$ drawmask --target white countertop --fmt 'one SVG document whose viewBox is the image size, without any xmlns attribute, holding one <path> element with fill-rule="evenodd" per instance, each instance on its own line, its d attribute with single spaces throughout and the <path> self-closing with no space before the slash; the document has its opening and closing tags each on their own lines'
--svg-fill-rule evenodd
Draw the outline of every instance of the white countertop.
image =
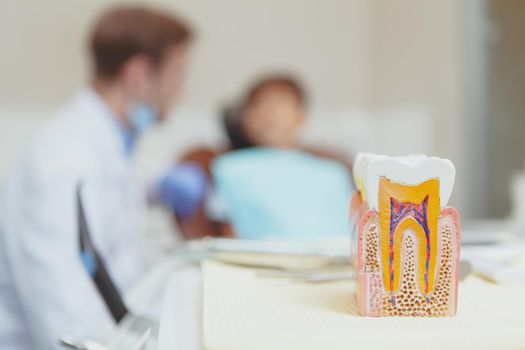
<svg viewBox="0 0 525 350">
<path fill-rule="evenodd" d="M 187 350 L 197 350 L 202 348 L 201 334 L 202 330 L 202 285 L 200 268 L 194 265 L 181 265 L 175 269 L 167 281 L 167 287 L 164 295 L 158 340 L 158 350 L 165 350 L 182 349 Z M 468 279 L 470 284 L 474 284 L 479 288 L 486 288 L 492 295 L 492 300 L 498 300 L 498 296 L 493 293 L 501 293 L 503 303 L 506 295 L 514 295 L 517 288 L 525 291 L 525 283 L 497 285 L 482 279 L 477 276 L 470 276 Z M 501 319 L 508 319 L 507 309 L 501 308 Z M 496 308 L 493 314 L 485 317 L 499 317 Z M 521 256 L 520 265 L 525 262 L 525 256 Z M 522 321 L 525 330 L 525 323 L 520 316 L 518 320 Z M 489 335 L 480 333 L 480 337 Z M 460 283 L 460 296 L 462 287 Z M 478 327 L 472 323 L 473 328 Z"/>
</svg>

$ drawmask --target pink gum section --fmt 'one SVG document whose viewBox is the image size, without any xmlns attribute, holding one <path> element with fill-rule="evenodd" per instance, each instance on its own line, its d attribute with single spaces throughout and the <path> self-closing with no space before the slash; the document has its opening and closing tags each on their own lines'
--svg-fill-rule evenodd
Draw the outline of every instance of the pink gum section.
<svg viewBox="0 0 525 350">
<path fill-rule="evenodd" d="M 368 274 L 361 273 L 363 266 L 363 247 L 362 236 L 366 225 L 371 218 L 378 216 L 378 212 L 373 209 L 370 209 L 363 214 L 359 221 L 358 228 L 358 234 L 357 243 L 358 247 L 357 252 L 358 256 L 357 273 L 357 287 L 358 289 L 357 294 L 359 310 L 360 315 L 365 316 L 376 316 L 375 314 L 371 314 L 369 298 L 372 291 L 370 290 L 371 282 Z"/>
<path fill-rule="evenodd" d="M 362 216 L 359 221 L 358 228 L 358 236 L 357 240 L 358 248 L 358 272 L 362 270 L 363 264 L 361 257 L 362 259 L 362 239 L 363 231 L 366 225 L 370 218 L 375 217 L 379 215 L 374 209 L 371 209 L 366 212 Z"/>
<path fill-rule="evenodd" d="M 456 233 L 456 249 L 455 272 L 455 295 L 454 310 L 452 310 L 451 315 L 452 316 L 456 315 L 457 310 L 458 292 L 459 276 L 460 260 L 461 224 L 460 216 L 458 212 L 455 208 L 451 207 L 446 207 L 441 211 L 440 217 L 445 217 L 449 216 L 452 218 L 455 225 Z"/>
</svg>

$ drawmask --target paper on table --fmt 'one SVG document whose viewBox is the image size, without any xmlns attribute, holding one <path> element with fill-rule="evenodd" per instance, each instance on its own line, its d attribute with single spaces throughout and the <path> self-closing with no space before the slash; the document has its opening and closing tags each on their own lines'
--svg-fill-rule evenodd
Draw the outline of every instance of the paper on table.
<svg viewBox="0 0 525 350">
<path fill-rule="evenodd" d="M 460 284 L 458 314 L 455 318 L 371 318 L 358 316 L 354 292 L 355 284 L 349 281 L 312 285 L 288 283 L 274 280 L 257 278 L 255 270 L 229 266 L 207 260 L 203 265 L 203 339 L 205 350 L 318 350 L 400 348 L 451 349 L 466 348 L 489 349 L 525 349 L 525 301 L 525 285 L 508 287 L 491 284 L 472 276 Z"/>
<path fill-rule="evenodd" d="M 461 257 L 472 264 L 474 272 L 483 277 L 491 281 L 498 283 L 525 283 L 525 245 L 515 242 L 497 245 L 477 246 L 467 246 L 462 248 Z"/>
</svg>

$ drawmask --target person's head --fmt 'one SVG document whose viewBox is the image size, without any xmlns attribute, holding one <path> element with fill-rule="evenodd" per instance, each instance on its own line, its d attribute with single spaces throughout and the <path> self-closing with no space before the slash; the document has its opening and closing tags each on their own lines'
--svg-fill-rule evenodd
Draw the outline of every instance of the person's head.
<svg viewBox="0 0 525 350">
<path fill-rule="evenodd" d="M 121 104 L 119 113 L 128 118 L 134 113 L 129 110 L 137 106 L 146 106 L 155 112 L 158 119 L 163 119 L 166 112 L 180 93 L 188 52 L 188 45 L 192 36 L 191 30 L 184 22 L 177 18 L 159 11 L 137 6 L 118 6 L 104 13 L 97 21 L 91 34 L 89 43 L 92 59 L 94 80 L 95 86 L 101 86 L 107 90 L 111 90 Z"/>
<path fill-rule="evenodd" d="M 264 78 L 254 84 L 248 92 L 240 110 L 240 126 L 246 138 L 252 145 L 274 147 L 293 147 L 296 142 L 298 131 L 304 120 L 305 114 L 306 97 L 302 87 L 296 80 L 286 75 L 276 75 Z"/>
</svg>

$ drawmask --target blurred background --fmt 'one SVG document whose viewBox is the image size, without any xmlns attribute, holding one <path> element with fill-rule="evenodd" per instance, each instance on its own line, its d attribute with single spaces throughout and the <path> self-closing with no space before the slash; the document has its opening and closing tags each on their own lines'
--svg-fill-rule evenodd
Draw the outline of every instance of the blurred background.
<svg viewBox="0 0 525 350">
<path fill-rule="evenodd" d="M 254 78 L 267 71 L 289 71 L 304 80 L 310 99 L 310 112 L 304 137 L 312 143 L 338 148 L 350 156 L 361 150 L 388 154 L 425 153 L 450 158 L 457 167 L 457 179 L 452 202 L 466 218 L 505 217 L 515 214 L 525 197 L 525 181 L 520 178 L 525 158 L 525 61 L 525 2 L 518 0 L 452 0 L 430 1 L 406 0 L 385 1 L 371 0 L 268 0 L 260 1 L 224 0 L 213 1 L 195 0 L 159 1 L 146 3 L 179 13 L 195 27 L 197 34 L 183 103 L 173 111 L 173 117 L 164 125 L 152 131 L 140 146 L 138 164 L 140 174 L 147 179 L 194 145 L 216 145 L 224 141 L 217 114 L 221 104 L 238 96 Z M 1 0 L 0 23 L 0 184 L 34 133 L 57 108 L 87 82 L 89 68 L 85 38 L 95 16 L 116 1 L 18 0 Z"/>
</svg>

